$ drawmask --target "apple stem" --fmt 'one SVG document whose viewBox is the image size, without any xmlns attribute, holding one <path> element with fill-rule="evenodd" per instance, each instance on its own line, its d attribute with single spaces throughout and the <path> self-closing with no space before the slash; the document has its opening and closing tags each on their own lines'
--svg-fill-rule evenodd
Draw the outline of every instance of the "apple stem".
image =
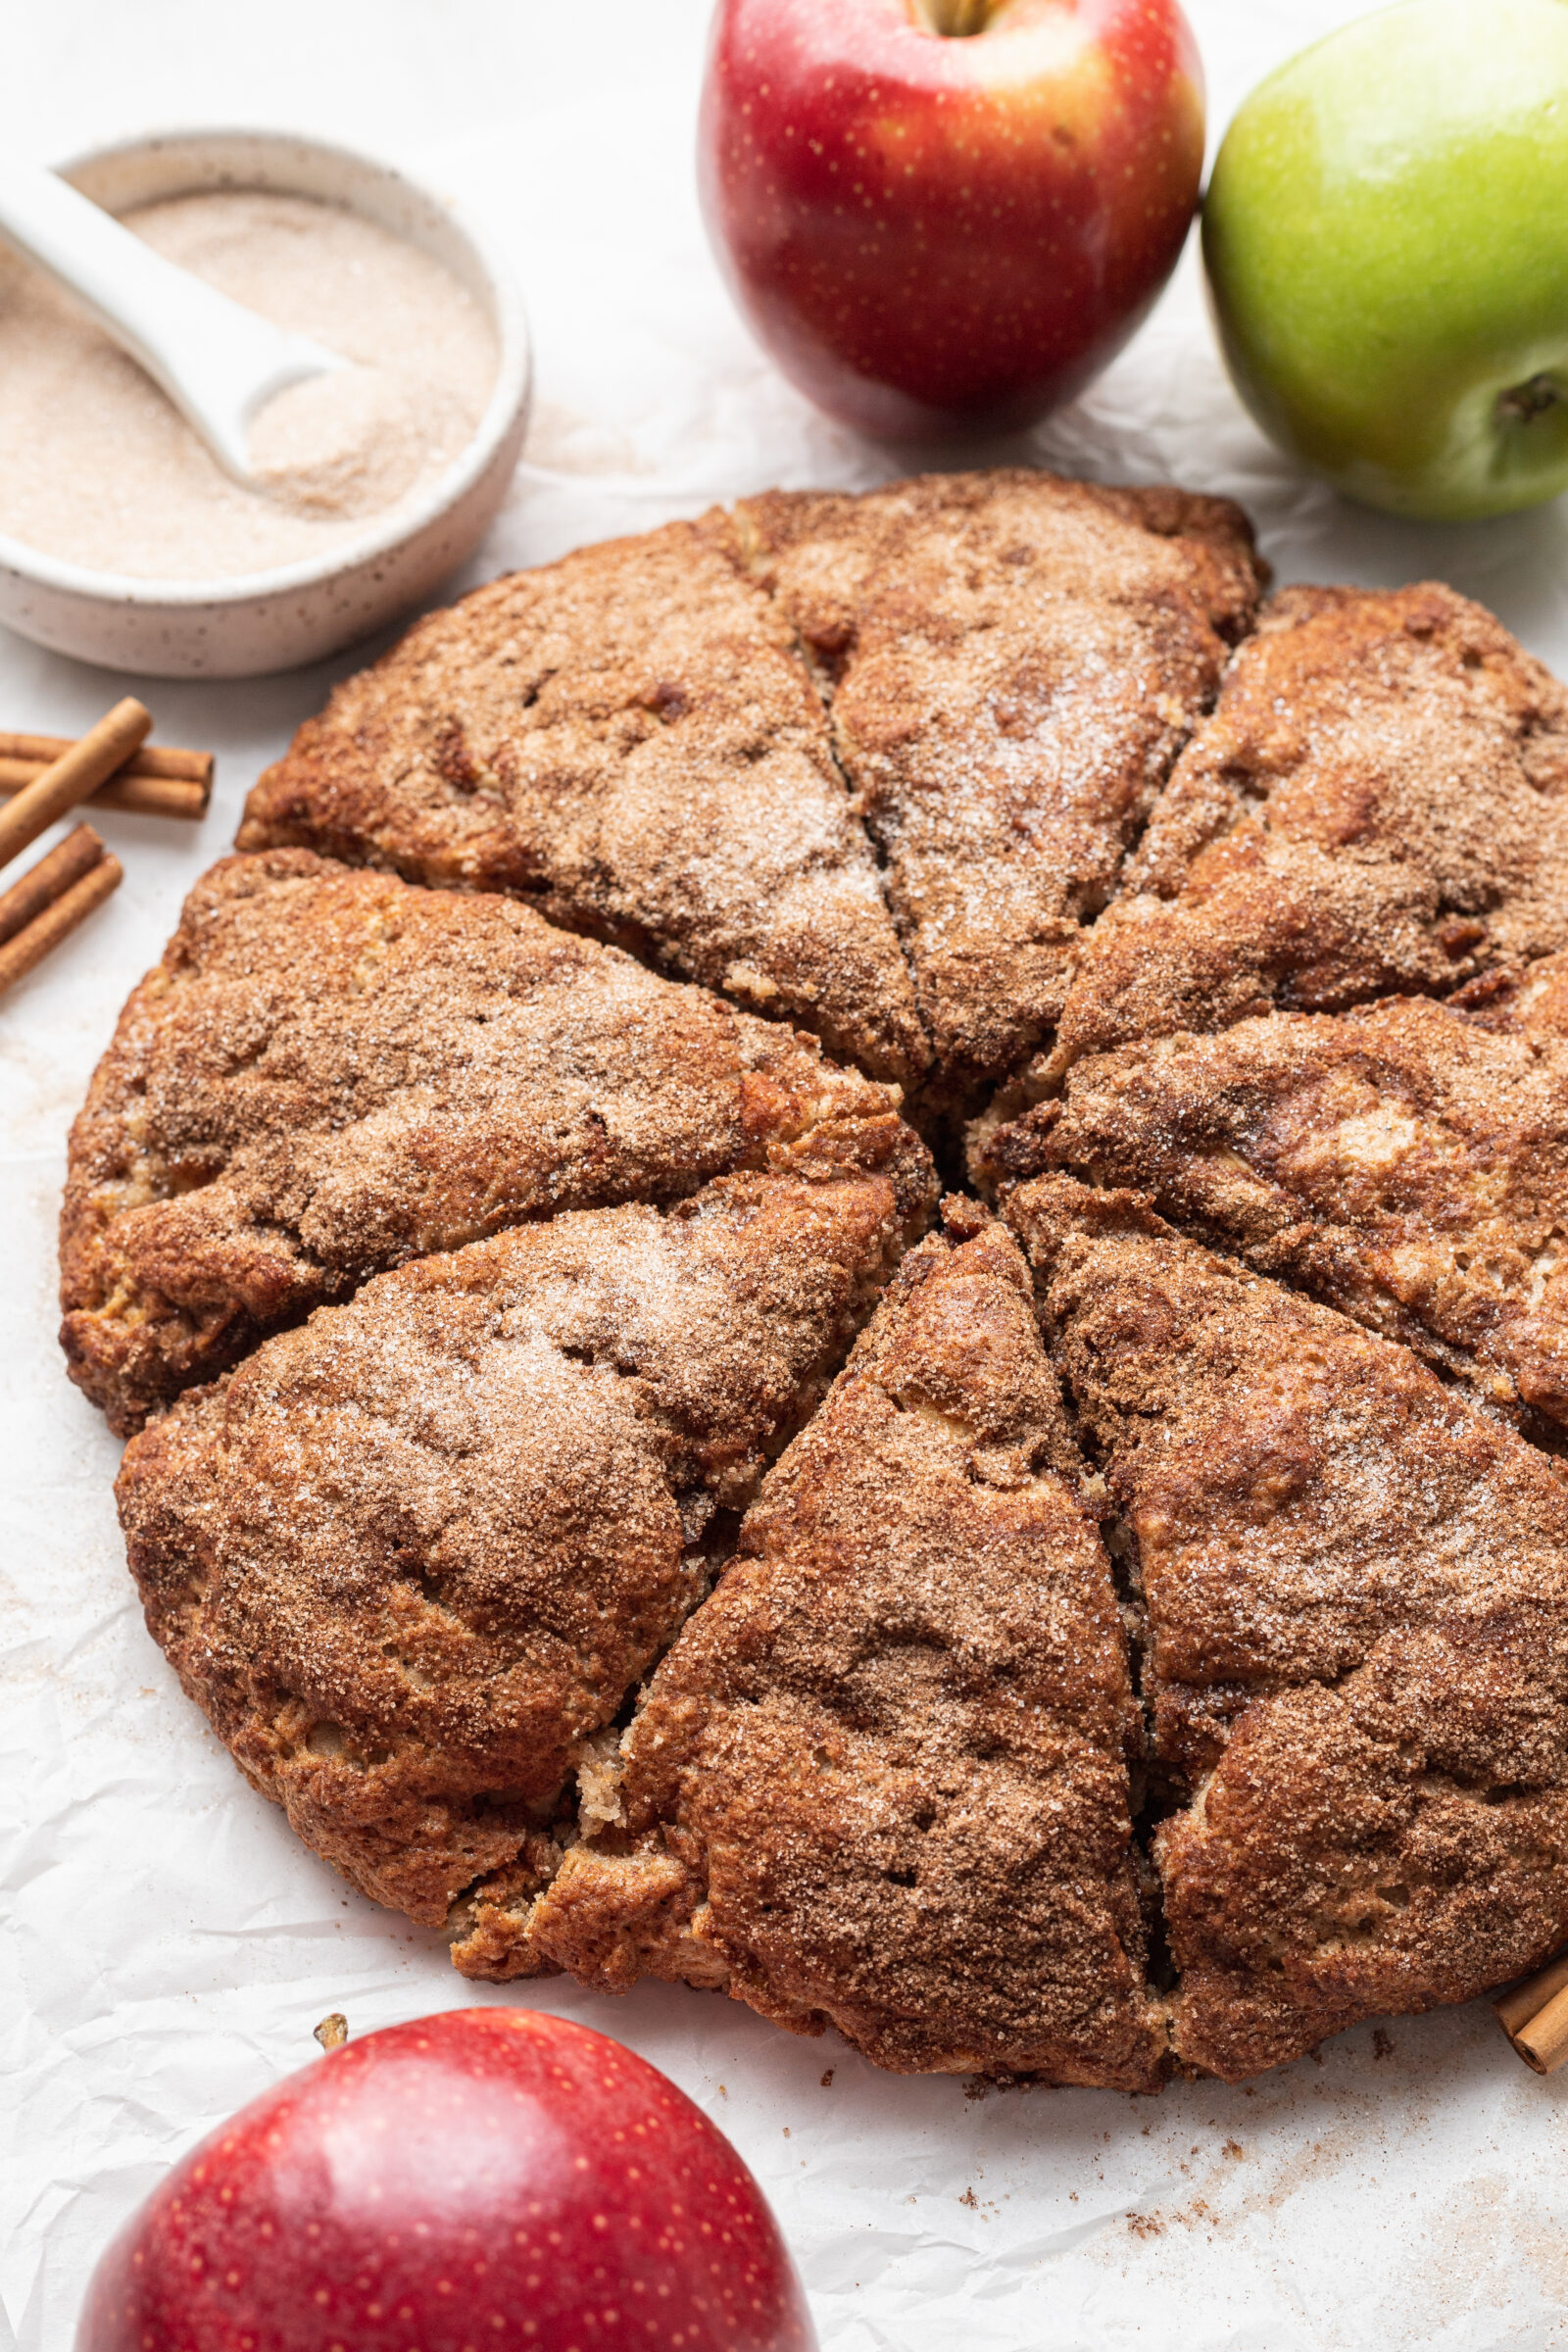
<svg viewBox="0 0 1568 2352">
<path fill-rule="evenodd" d="M 930 31 L 944 38 L 970 37 L 984 30 L 992 12 L 995 0 L 915 0 L 916 11 Z"/>
<path fill-rule="evenodd" d="M 1558 405 L 1564 397 L 1556 381 L 1548 373 L 1541 372 L 1500 394 L 1496 402 L 1496 416 L 1500 424 L 1525 424 Z"/>
</svg>

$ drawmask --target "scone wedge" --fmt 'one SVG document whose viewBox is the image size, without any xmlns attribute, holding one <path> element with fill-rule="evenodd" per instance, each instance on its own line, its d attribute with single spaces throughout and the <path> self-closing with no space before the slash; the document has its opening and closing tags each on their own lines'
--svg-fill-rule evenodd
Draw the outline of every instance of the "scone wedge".
<svg viewBox="0 0 1568 2352">
<path fill-rule="evenodd" d="M 898 1115 L 899 1092 L 824 1061 L 815 1039 L 744 1013 L 710 992 L 662 980 L 623 954 L 563 931 L 503 896 L 437 892 L 289 849 L 225 858 L 193 889 L 162 961 L 132 994 L 73 1130 L 61 1234 L 63 1340 L 73 1376 L 124 1435 L 182 1389 L 226 1369 L 261 1338 L 352 1292 L 377 1271 L 561 1211 L 633 1200 L 667 1204 L 728 1171 L 888 1173 L 912 1226 L 936 1201 L 927 1152 Z"/>
<path fill-rule="evenodd" d="M 1154 808 L 1117 897 L 1088 942 L 1042 1076 L 1050 1084 L 1077 1058 L 1143 1038 L 1218 1030 L 1272 1008 L 1329 1012 L 1393 993 L 1444 996 L 1484 972 L 1568 949 L 1568 691 L 1486 611 L 1446 586 L 1429 583 L 1395 591 L 1298 587 L 1278 595 L 1229 667 L 1213 715 L 1197 731 Z"/>
<path fill-rule="evenodd" d="M 753 1010 L 792 1020 L 878 1077 L 909 1081 L 929 1056 L 872 855 L 834 761 L 823 708 L 786 621 L 746 573 L 730 520 L 717 514 L 577 552 L 553 564 L 506 577 L 422 619 L 380 662 L 341 685 L 251 793 L 239 848 L 299 846 L 442 887 L 509 892 L 561 924 L 628 948 L 663 971 L 722 990 Z"/>
<path fill-rule="evenodd" d="M 723 1178 L 664 1212 L 645 1205 L 570 1212 L 375 1278 L 355 1298 L 267 1342 L 220 1383 L 187 1393 L 128 1446 L 117 1487 L 129 1558 L 154 1637 L 253 1785 L 281 1803 L 300 1838 L 374 1898 L 433 1926 L 479 1876 L 506 1865 L 541 1881 L 553 1865 L 552 1830 L 582 1744 L 610 1721 L 703 1595 L 765 1467 L 820 1397 L 909 1236 L 886 1177 L 818 1182 L 756 1175 Z"/>
<path fill-rule="evenodd" d="M 1568 1489 L 1552 1460 L 1443 1383 L 1408 1350 L 1176 1235 L 1136 1198 L 1047 1175 L 1019 1188 L 1004 1208 L 1036 1270 L 1044 1328 L 1084 1446 L 1098 1460 L 1114 1539 L 1147 1618 L 1143 1677 L 1165 1928 L 1175 1971 L 1174 2046 L 1187 2064 L 1234 2082 L 1293 2058 L 1358 2019 L 1462 2001 L 1536 1966 L 1568 1937 Z"/>
<path fill-rule="evenodd" d="M 971 1169 L 991 1191 L 1054 1165 L 1101 1184 L 1144 1188 L 1166 1218 L 1265 1272 L 1290 1278 L 1469 1384 L 1490 1403 L 1559 1445 L 1568 1415 L 1568 1042 L 1562 1021 L 1568 956 L 1477 983 L 1446 1003 L 1401 997 L 1340 1016 L 1272 1012 L 1212 1035 L 1154 1039 L 1074 1063 L 1061 1096 L 973 1139 Z"/>
<path fill-rule="evenodd" d="M 1266 576 L 1238 507 L 1169 489 L 1112 489 L 1021 469 L 917 477 L 866 495 L 775 493 L 740 502 L 735 522 L 751 563 L 806 645 L 831 701 L 835 750 L 886 862 L 889 897 L 913 965 L 920 1010 L 937 1058 L 928 1086 L 933 1112 L 954 1114 L 1026 1059 L 1055 1025 L 1082 944 L 1083 927 L 1114 894 L 1121 864 L 1182 747 L 1213 701 L 1229 649 L 1250 624 Z"/>
<path fill-rule="evenodd" d="M 1079 1492 L 1081 1467 L 1035 1326 L 1028 1274 L 1014 1241 L 971 1202 L 952 1200 L 943 1227 L 909 1255 L 826 1404 L 770 1474 L 744 1526 L 739 1558 L 657 1672 L 625 1736 L 591 1787 L 588 1830 L 538 1902 L 492 1906 L 458 1965 L 504 1976 L 509 1919 L 518 1960 L 540 1955 L 610 1990 L 646 1973 L 720 1986 L 796 2032 L 832 2025 L 880 2066 L 1153 2089 L 1165 2064 L 1164 2009 L 1150 1989 L 1131 1822 L 1141 1740 L 1110 1566 Z"/>
</svg>

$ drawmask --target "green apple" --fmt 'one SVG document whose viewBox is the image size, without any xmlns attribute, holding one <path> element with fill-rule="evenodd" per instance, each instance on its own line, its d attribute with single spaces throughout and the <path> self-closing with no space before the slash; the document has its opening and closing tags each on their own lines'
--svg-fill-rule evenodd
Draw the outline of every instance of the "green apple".
<svg viewBox="0 0 1568 2352">
<path fill-rule="evenodd" d="M 1348 26 L 1298 56 L 1250 93 L 1223 140 L 1204 204 L 1202 240 L 1212 305 L 1226 360 L 1243 399 L 1269 435 L 1355 498 L 1406 516 L 1460 520 L 1526 507 L 1568 489 L 1568 0 L 1406 0 Z"/>
</svg>

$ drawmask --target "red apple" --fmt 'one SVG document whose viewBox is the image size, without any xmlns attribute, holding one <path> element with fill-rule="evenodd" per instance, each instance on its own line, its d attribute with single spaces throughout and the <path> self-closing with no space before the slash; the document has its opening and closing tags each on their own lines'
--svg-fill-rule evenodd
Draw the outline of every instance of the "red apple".
<svg viewBox="0 0 1568 2352">
<path fill-rule="evenodd" d="M 1176 0 L 717 0 L 699 135 L 700 189 L 710 233 L 743 314 L 785 373 L 822 408 L 870 433 L 897 437 L 963 426 L 1017 427 L 1080 391 L 1135 329 L 1176 262 L 1197 205 L 1204 140 L 1201 72 L 1194 39 Z"/>
<path fill-rule="evenodd" d="M 189 2154 L 146 2202 L 98 2264 L 76 2338 L 76 2352 L 814 2352 L 815 2340 L 790 2258 L 756 2181 L 719 2131 L 662 2075 L 610 2038 L 551 2016 L 518 2009 L 469 2008 L 392 2028 L 337 2049 L 257 2099 Z"/>
</svg>

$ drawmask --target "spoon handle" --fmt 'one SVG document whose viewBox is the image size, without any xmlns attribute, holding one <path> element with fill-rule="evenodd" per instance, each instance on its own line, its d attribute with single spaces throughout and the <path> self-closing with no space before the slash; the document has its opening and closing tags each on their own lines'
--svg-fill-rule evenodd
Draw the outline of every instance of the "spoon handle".
<svg viewBox="0 0 1568 2352">
<path fill-rule="evenodd" d="M 292 383 L 344 366 L 341 358 L 305 337 L 285 332 L 161 255 L 57 174 L 0 157 L 0 235 L 85 307 L 96 322 L 153 377 L 203 439 L 226 472 L 243 482 L 249 480 L 248 424 L 264 401 Z"/>
</svg>

